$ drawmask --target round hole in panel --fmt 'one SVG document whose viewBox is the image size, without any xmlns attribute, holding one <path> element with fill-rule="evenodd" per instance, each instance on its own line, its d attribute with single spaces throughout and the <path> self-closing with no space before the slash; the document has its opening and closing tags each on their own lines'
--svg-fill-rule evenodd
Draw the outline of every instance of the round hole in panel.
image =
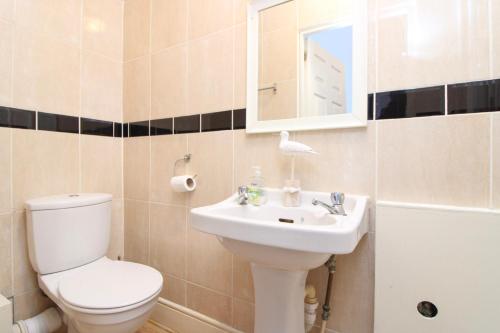
<svg viewBox="0 0 500 333">
<path fill-rule="evenodd" d="M 419 303 L 418 302 L 417 308 L 418 312 L 423 316 L 427 318 L 434 318 L 438 314 L 438 310 L 436 306 L 431 302 L 427 301 L 423 301 Z"/>
</svg>

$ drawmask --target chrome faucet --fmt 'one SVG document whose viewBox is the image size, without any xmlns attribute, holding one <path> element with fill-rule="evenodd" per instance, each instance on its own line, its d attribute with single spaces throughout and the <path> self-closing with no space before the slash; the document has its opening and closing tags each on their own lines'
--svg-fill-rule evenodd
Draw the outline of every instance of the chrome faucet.
<svg viewBox="0 0 500 333">
<path fill-rule="evenodd" d="M 343 205 L 344 203 L 345 197 L 344 193 L 338 192 L 333 192 L 330 196 L 332 204 L 330 205 L 318 200 L 314 199 L 312 200 L 312 204 L 316 206 L 317 205 L 318 205 L 326 209 L 327 209 L 330 214 L 347 216 Z"/>
<path fill-rule="evenodd" d="M 248 202 L 248 187 L 246 186 L 240 186 L 238 189 L 238 194 L 237 201 L 239 205 L 246 205 Z"/>
</svg>

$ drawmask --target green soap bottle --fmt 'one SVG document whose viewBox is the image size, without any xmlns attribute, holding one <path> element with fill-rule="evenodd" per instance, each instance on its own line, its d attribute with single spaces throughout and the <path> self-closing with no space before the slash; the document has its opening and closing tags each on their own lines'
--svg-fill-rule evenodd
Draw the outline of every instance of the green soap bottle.
<svg viewBox="0 0 500 333">
<path fill-rule="evenodd" d="M 260 166 L 253 166 L 254 174 L 251 178 L 250 183 L 248 187 L 248 202 L 255 206 L 259 206 L 263 204 L 267 201 L 267 197 L 264 189 L 261 168 Z"/>
</svg>

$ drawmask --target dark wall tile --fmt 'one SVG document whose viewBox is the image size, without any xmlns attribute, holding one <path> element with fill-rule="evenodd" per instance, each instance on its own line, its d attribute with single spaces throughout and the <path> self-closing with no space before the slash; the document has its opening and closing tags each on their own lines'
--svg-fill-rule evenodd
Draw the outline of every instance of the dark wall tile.
<svg viewBox="0 0 500 333">
<path fill-rule="evenodd" d="M 138 122 L 133 122 L 129 123 L 129 137 L 149 136 L 149 121 L 142 121 Z"/>
<path fill-rule="evenodd" d="M 173 134 L 173 118 L 164 118 L 166 119 L 161 119 L 151 120 L 150 125 L 150 134 L 151 136 L 162 135 L 169 135 Z"/>
<path fill-rule="evenodd" d="M 193 133 L 200 132 L 200 116 L 199 114 L 197 115 L 192 115 L 188 116 L 176 117 L 174 119 L 174 134 Z"/>
<path fill-rule="evenodd" d="M 498 80 L 494 80 L 482 81 L 448 85 L 448 114 L 453 114 L 474 113 L 481 112 L 500 111 L 500 79 Z"/>
<path fill-rule="evenodd" d="M 245 129 L 246 127 L 246 109 L 236 109 L 238 110 L 233 110 L 233 129 Z"/>
<path fill-rule="evenodd" d="M 124 123 L 122 129 L 123 127 L 123 137 L 129 137 L 129 125 L 128 123 Z"/>
<path fill-rule="evenodd" d="M 225 130 L 231 130 L 232 126 L 232 111 L 221 111 L 223 112 L 218 112 L 203 114 L 201 116 L 202 132 L 216 131 Z"/>
<path fill-rule="evenodd" d="M 121 138 L 122 136 L 122 130 L 123 124 L 119 123 L 114 123 L 114 137 L 116 137 Z"/>
<path fill-rule="evenodd" d="M 106 136 L 112 137 L 114 128 L 112 122 L 85 118 L 80 118 L 80 124 L 81 134 L 93 135 Z"/>
<path fill-rule="evenodd" d="M 79 133 L 79 118 L 71 116 L 54 114 L 48 113 L 38 112 L 38 129 L 40 130 L 61 132 L 72 133 Z"/>
<path fill-rule="evenodd" d="M 373 120 L 374 118 L 373 112 L 374 108 L 374 94 L 370 94 L 368 95 L 367 108 L 367 113 L 368 111 L 367 118 L 369 120 Z"/>
<path fill-rule="evenodd" d="M 376 96 L 376 119 L 389 119 L 404 118 L 419 117 L 441 115 L 445 115 L 445 95 L 444 86 L 438 86 L 434 87 L 424 88 L 409 90 L 405 90 L 377 93 Z"/>
<path fill-rule="evenodd" d="M 0 106 L 0 127 L 5 127 L 27 129 L 36 129 L 36 112 L 28 110 L 16 109 L 15 108 L 3 107 Z"/>
</svg>

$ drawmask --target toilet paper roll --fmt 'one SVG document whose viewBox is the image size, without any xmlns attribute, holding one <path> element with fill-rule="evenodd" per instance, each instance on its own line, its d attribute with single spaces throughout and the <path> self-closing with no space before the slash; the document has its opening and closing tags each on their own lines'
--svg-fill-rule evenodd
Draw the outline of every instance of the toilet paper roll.
<svg viewBox="0 0 500 333">
<path fill-rule="evenodd" d="M 195 176 L 185 175 L 181 176 L 172 177 L 170 182 L 172 189 L 176 192 L 188 192 L 193 191 L 196 187 L 196 183 Z"/>
</svg>

